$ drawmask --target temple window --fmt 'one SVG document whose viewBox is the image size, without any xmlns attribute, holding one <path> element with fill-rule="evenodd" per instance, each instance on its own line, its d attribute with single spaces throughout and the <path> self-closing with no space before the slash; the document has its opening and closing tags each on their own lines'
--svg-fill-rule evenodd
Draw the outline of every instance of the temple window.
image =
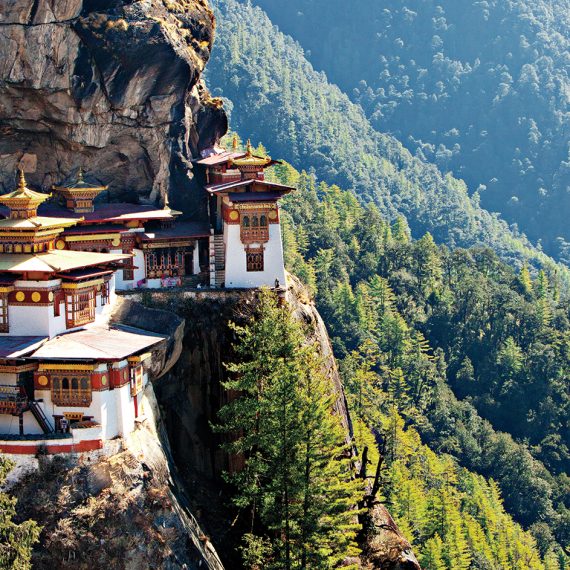
<svg viewBox="0 0 570 570">
<path fill-rule="evenodd" d="M 91 382 L 89 376 L 65 376 L 57 375 L 52 377 L 52 400 L 55 405 L 62 406 L 90 406 L 92 399 Z"/>
<path fill-rule="evenodd" d="M 165 275 L 172 276 L 178 276 L 184 274 L 184 260 L 185 248 L 164 248 L 157 251 L 145 253 L 147 276 L 149 278 L 159 278 Z"/>
<path fill-rule="evenodd" d="M 126 264 L 130 266 L 124 269 L 123 270 L 123 280 L 126 281 L 130 281 L 134 279 L 134 271 L 132 267 L 132 260 L 129 259 L 124 261 L 125 266 Z"/>
<path fill-rule="evenodd" d="M 242 217 L 240 227 L 240 238 L 242 242 L 246 244 L 251 243 L 264 243 L 269 241 L 269 229 L 266 213 L 252 213 Z"/>
<path fill-rule="evenodd" d="M 5 293 L 0 296 L 0 332 L 6 333 L 9 332 L 8 301 L 8 297 Z"/>
<path fill-rule="evenodd" d="M 107 280 L 103 282 L 101 290 L 101 305 L 103 306 L 107 304 L 108 304 L 110 295 L 110 284 L 108 280 Z"/>
<path fill-rule="evenodd" d="M 88 288 L 90 289 L 76 290 L 67 293 L 65 298 L 66 310 L 66 325 L 68 329 L 95 321 L 95 306 L 96 298 L 94 288 Z"/>
<path fill-rule="evenodd" d="M 251 248 L 246 251 L 246 264 L 248 272 L 257 272 L 264 271 L 264 255 L 263 248 Z"/>
<path fill-rule="evenodd" d="M 131 368 L 130 374 L 130 378 L 131 396 L 134 396 L 143 390 L 143 380 L 144 379 L 143 372 L 143 365 L 138 365 L 138 366 Z"/>
</svg>

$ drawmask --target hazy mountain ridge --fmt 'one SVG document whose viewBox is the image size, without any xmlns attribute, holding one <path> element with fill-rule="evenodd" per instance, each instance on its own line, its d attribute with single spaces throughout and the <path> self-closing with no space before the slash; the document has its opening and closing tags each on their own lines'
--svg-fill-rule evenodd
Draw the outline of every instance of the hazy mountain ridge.
<svg viewBox="0 0 570 570">
<path fill-rule="evenodd" d="M 568 243 L 570 238 L 564 214 L 570 206 L 570 171 L 569 154 L 570 121 L 568 113 L 569 93 L 570 3 L 521 0 L 498 1 L 452 0 L 389 0 L 380 4 L 369 0 L 357 0 L 349 12 L 340 0 L 330 2 L 294 0 L 283 5 L 273 0 L 257 0 L 256 4 L 267 10 L 273 22 L 292 35 L 306 50 L 310 61 L 363 107 L 373 126 L 381 131 L 392 133 L 413 151 L 466 180 L 472 193 L 481 186 L 483 206 L 502 213 L 509 222 L 514 222 L 535 241 L 540 237 L 547 252 L 570 262 Z"/>
<path fill-rule="evenodd" d="M 209 86 L 215 95 L 222 95 L 232 101 L 227 106 L 232 118 L 232 127 L 241 134 L 263 142 L 274 156 L 286 159 L 296 166 L 313 169 L 319 178 L 352 190 L 365 201 L 374 201 L 384 214 L 393 218 L 398 211 L 406 216 L 415 238 L 430 230 L 436 240 L 454 246 L 488 245 L 498 252 L 501 257 L 516 265 L 529 258 L 534 265 L 551 264 L 549 258 L 532 246 L 525 237 L 512 232 L 504 221 L 479 206 L 479 194 L 469 198 L 465 184 L 449 175 L 444 175 L 434 166 L 410 154 L 394 137 L 375 132 L 359 106 L 350 102 L 349 98 L 308 63 L 300 46 L 274 26 L 262 10 L 233 0 L 222 0 L 215 5 L 218 20 L 217 41 L 206 75 Z"/>
</svg>

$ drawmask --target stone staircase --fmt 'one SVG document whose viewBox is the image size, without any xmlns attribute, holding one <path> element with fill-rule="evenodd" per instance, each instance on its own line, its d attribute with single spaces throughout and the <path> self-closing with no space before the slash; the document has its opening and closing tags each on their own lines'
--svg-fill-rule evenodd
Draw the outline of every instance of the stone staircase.
<svg viewBox="0 0 570 570">
<path fill-rule="evenodd" d="M 225 281 L 225 248 L 223 235 L 218 234 L 210 236 L 210 286 L 220 288 Z"/>
</svg>

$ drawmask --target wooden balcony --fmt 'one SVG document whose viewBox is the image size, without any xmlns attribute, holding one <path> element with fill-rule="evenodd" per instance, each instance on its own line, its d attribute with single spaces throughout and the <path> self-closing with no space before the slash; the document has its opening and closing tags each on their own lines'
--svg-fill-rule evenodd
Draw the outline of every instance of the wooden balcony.
<svg viewBox="0 0 570 570">
<path fill-rule="evenodd" d="M 265 243 L 269 241 L 269 226 L 261 226 L 249 227 L 241 226 L 240 231 L 240 238 L 243 243 Z"/>
<path fill-rule="evenodd" d="M 62 391 L 60 392 L 52 392 L 52 402 L 58 406 L 89 407 L 92 401 L 92 395 L 90 391 Z"/>
</svg>

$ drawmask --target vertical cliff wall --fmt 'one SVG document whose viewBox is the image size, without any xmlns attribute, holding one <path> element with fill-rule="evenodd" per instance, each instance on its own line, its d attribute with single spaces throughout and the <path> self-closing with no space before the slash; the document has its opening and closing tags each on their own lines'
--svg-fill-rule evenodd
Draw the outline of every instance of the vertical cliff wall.
<svg viewBox="0 0 570 570">
<path fill-rule="evenodd" d="M 241 530 L 235 527 L 235 514 L 229 507 L 228 489 L 222 483 L 221 472 L 228 467 L 228 458 L 219 450 L 220 436 L 212 433 L 211 423 L 217 421 L 217 412 L 227 400 L 222 384 L 227 377 L 224 364 L 233 360 L 232 342 L 236 339 L 228 325 L 230 320 L 240 323 L 246 321 L 254 312 L 256 295 L 254 291 L 219 291 L 190 292 L 174 295 L 162 292 L 151 292 L 150 303 L 162 309 L 169 309 L 184 318 L 186 322 L 181 356 L 169 372 L 155 382 L 154 386 L 176 465 L 191 493 L 190 501 L 192 508 L 211 536 L 227 568 L 239 567 L 239 559 L 234 556 L 231 548 L 221 549 L 221 543 L 237 544 Z M 363 555 L 362 568 L 379 568 L 387 570 L 420 570 L 409 542 L 402 535 L 386 508 L 381 504 L 374 504 L 362 519 L 365 528 L 362 538 Z M 341 418 L 348 441 L 352 440 L 352 426 L 341 380 L 325 325 L 304 287 L 296 278 L 290 277 L 291 285 L 284 296 L 293 315 L 306 326 L 307 341 L 317 345 L 324 359 L 325 373 L 332 389 L 338 396 L 335 403 L 335 413 Z"/>
<path fill-rule="evenodd" d="M 213 15 L 205 0 L 3 0 L 0 4 L 0 178 L 0 193 L 13 186 L 16 166 L 24 166 L 31 184 L 46 189 L 80 165 L 96 174 L 111 187 L 109 199 L 159 201 L 170 191 L 171 205 L 185 211 L 190 218 L 203 215 L 203 195 L 192 176 L 190 160 L 227 130 L 227 119 L 221 106 L 211 98 L 200 78 L 212 47 L 215 25 Z"/>
</svg>

